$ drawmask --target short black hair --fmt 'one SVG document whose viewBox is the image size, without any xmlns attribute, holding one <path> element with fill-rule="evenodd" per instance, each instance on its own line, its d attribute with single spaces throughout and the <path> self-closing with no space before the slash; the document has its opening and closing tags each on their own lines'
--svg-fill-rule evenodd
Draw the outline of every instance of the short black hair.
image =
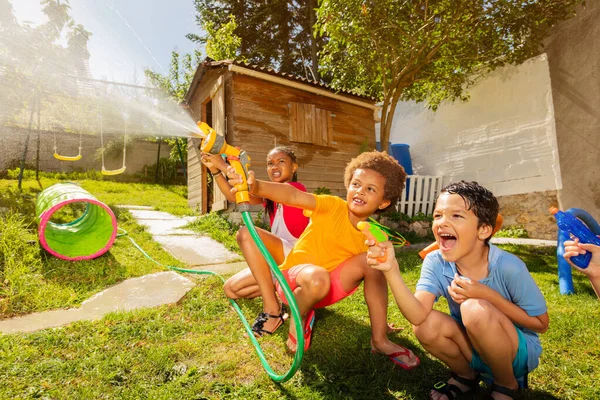
<svg viewBox="0 0 600 400">
<path fill-rule="evenodd" d="M 489 225 L 494 229 L 499 210 L 499 205 L 498 201 L 491 191 L 480 185 L 474 181 L 470 182 L 462 181 L 452 183 L 442 188 L 440 194 L 446 193 L 459 195 L 465 201 L 468 210 L 472 210 L 475 215 L 478 219 L 478 228 L 484 225 Z M 486 238 L 486 244 L 492 236 Z"/>
</svg>

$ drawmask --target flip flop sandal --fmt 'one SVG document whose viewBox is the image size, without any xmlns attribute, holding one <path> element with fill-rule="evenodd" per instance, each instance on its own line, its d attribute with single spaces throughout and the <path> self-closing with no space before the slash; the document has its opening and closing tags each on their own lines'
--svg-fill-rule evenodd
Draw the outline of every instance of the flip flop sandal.
<svg viewBox="0 0 600 400">
<path fill-rule="evenodd" d="M 265 334 L 273 334 L 279 327 L 283 325 L 288 316 L 286 307 L 283 303 L 281 306 L 281 311 L 279 315 L 273 315 L 263 312 L 259 313 L 254 322 L 252 326 L 252 330 L 256 337 L 261 337 Z M 272 331 L 264 330 L 264 324 L 271 318 L 277 318 L 279 319 L 278 323 Z"/>
<path fill-rule="evenodd" d="M 468 389 L 464 391 L 461 390 L 460 387 L 450 383 L 441 381 L 435 384 L 432 390 L 436 391 L 441 394 L 446 396 L 449 400 L 457 399 L 456 398 L 466 393 L 472 392 L 478 389 L 480 380 L 479 377 L 473 379 L 469 379 L 459 376 L 452 371 L 451 377 L 456 381 L 468 387 Z"/>
<path fill-rule="evenodd" d="M 403 351 L 386 354 L 380 352 L 372 348 L 371 350 L 372 354 L 380 354 L 386 357 L 395 364 L 403 369 L 407 370 L 411 370 L 415 368 L 420 365 L 420 359 L 416 355 L 414 356 L 418 363 L 412 366 L 407 364 L 400 359 L 400 356 L 410 356 L 410 351 L 406 347 Z"/>
<path fill-rule="evenodd" d="M 306 317 L 303 330 L 304 336 L 304 351 L 306 351 L 310 348 L 313 328 L 315 317 L 315 310 L 311 310 L 307 313 Z M 297 341 L 295 337 L 290 334 L 288 336 L 289 340 L 295 345 L 297 345 Z"/>
</svg>

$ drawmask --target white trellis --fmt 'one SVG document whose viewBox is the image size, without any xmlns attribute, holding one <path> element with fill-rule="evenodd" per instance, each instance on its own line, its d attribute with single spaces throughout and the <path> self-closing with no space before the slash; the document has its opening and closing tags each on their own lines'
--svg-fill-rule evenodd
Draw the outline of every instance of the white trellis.
<svg viewBox="0 0 600 400">
<path fill-rule="evenodd" d="M 427 215 L 432 215 L 435 204 L 436 198 L 442 188 L 443 180 L 443 176 L 431 176 L 409 175 L 406 181 L 406 185 L 397 207 L 398 211 L 406 214 L 411 217 L 419 213 Z"/>
</svg>

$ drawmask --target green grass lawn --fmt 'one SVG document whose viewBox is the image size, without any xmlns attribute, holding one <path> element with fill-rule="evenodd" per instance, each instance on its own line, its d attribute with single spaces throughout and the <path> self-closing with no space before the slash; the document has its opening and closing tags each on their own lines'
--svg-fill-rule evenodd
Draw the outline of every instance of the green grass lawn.
<svg viewBox="0 0 600 400">
<path fill-rule="evenodd" d="M 35 219 L 35 200 L 39 192 L 58 181 L 43 179 L 39 183 L 34 180 L 25 180 L 21 192 L 17 188 L 17 182 L 13 180 L 0 180 L 0 207 L 10 210 L 0 224 L 0 318 L 49 309 L 75 307 L 95 293 L 125 279 L 160 271 L 165 269 L 141 255 L 125 237 L 117 238 L 111 250 L 102 257 L 91 260 L 75 262 L 58 259 L 42 251 L 37 239 L 37 223 Z M 191 214 L 193 210 L 187 209 L 186 190 L 181 187 L 162 187 L 158 185 L 122 183 L 103 181 L 78 181 L 80 185 L 112 208 L 116 215 L 120 227 L 155 259 L 162 264 L 184 266 L 160 247 L 146 230 L 136 222 L 128 212 L 115 208 L 117 204 L 149 205 L 176 214 Z"/>
<path fill-rule="evenodd" d="M 421 359 L 421 366 L 412 371 L 404 371 L 383 357 L 369 353 L 370 333 L 367 310 L 361 291 L 334 306 L 318 311 L 312 346 L 305 356 L 300 371 L 288 382 L 276 385 L 264 372 L 236 314 L 223 294 L 221 281 L 214 277 L 193 276 L 198 283 L 178 304 L 124 313 L 111 313 L 99 321 L 75 323 L 65 327 L 26 334 L 0 335 L 0 399 L 44 398 L 49 399 L 285 399 L 426 399 L 432 383 L 447 379 L 449 373 L 440 362 L 428 356 L 415 339 L 408 324 L 390 300 L 389 321 L 407 329 L 392 335 L 392 339 L 413 349 Z M 548 301 L 551 328 L 541 338 L 544 349 L 539 368 L 530 374 L 530 389 L 521 396 L 527 399 L 600 399 L 600 387 L 595 380 L 600 374 L 600 305 L 585 277 L 575 274 L 576 296 L 559 295 L 555 249 L 521 246 L 502 246 L 524 260 Z M 32 231 L 15 229 L 9 232 L 0 232 L 0 252 L 16 251 L 17 257 L 39 263 L 30 279 L 37 285 L 49 285 L 53 288 L 24 308 L 11 311 L 15 314 L 36 310 L 77 305 L 91 294 L 118 280 L 163 269 L 150 263 L 125 240 L 118 240 L 109 253 L 95 260 L 79 263 L 65 262 L 33 252 L 37 246 Z M 260 340 L 272 368 L 284 374 L 293 358 L 284 351 L 288 323 L 275 334 Z M 118 221 L 145 250 L 164 264 L 177 265 L 127 213 L 121 213 Z M 90 182 L 89 190 L 101 200 L 114 204 L 142 204 L 137 195 L 125 193 L 128 184 L 107 183 L 106 187 Z M 420 260 L 416 251 L 404 251 L 397 253 L 405 280 L 413 290 L 420 271 Z M 174 204 L 185 204 L 180 189 L 164 190 L 156 185 L 154 198 L 143 205 L 160 205 L 173 192 Z M 28 210 L 32 200 L 18 195 L 11 182 L 0 181 L 0 191 L 6 203 L 11 194 L 22 203 L 13 207 Z M 260 299 L 238 302 L 250 322 L 261 309 Z M 34 197 L 36 182 L 27 182 L 25 193 Z M 134 186 L 141 196 L 149 190 L 146 185 Z M 0 304 L 7 305 L 5 292 L 1 292 Z M 435 307 L 448 311 L 443 299 Z M 483 389 L 476 398 L 485 399 Z M 12 304 L 20 304 L 17 299 L 11 298 Z"/>
</svg>

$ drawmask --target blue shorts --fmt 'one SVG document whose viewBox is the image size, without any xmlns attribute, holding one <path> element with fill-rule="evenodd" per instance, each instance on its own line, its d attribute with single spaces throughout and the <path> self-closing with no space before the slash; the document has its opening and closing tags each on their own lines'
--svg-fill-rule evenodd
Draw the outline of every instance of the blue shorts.
<svg viewBox="0 0 600 400">
<path fill-rule="evenodd" d="M 527 345 L 526 339 L 521 330 L 515 327 L 518 335 L 518 349 L 512 364 L 514 376 L 520 378 L 526 375 L 528 371 L 527 362 L 528 358 Z M 471 362 L 469 364 L 472 369 L 493 377 L 491 368 L 483 361 L 475 349 L 472 349 L 473 353 Z"/>
<path fill-rule="evenodd" d="M 523 378 L 528 372 L 527 362 L 528 358 L 527 345 L 526 339 L 523 333 L 519 328 L 515 326 L 518 336 L 518 349 L 512 364 L 514 376 L 517 378 Z M 472 369 L 490 377 L 493 377 L 491 368 L 483 361 L 475 349 L 471 346 L 473 352 L 471 360 L 469 364 Z M 464 324 L 454 316 L 450 316 L 464 329 Z"/>
</svg>

